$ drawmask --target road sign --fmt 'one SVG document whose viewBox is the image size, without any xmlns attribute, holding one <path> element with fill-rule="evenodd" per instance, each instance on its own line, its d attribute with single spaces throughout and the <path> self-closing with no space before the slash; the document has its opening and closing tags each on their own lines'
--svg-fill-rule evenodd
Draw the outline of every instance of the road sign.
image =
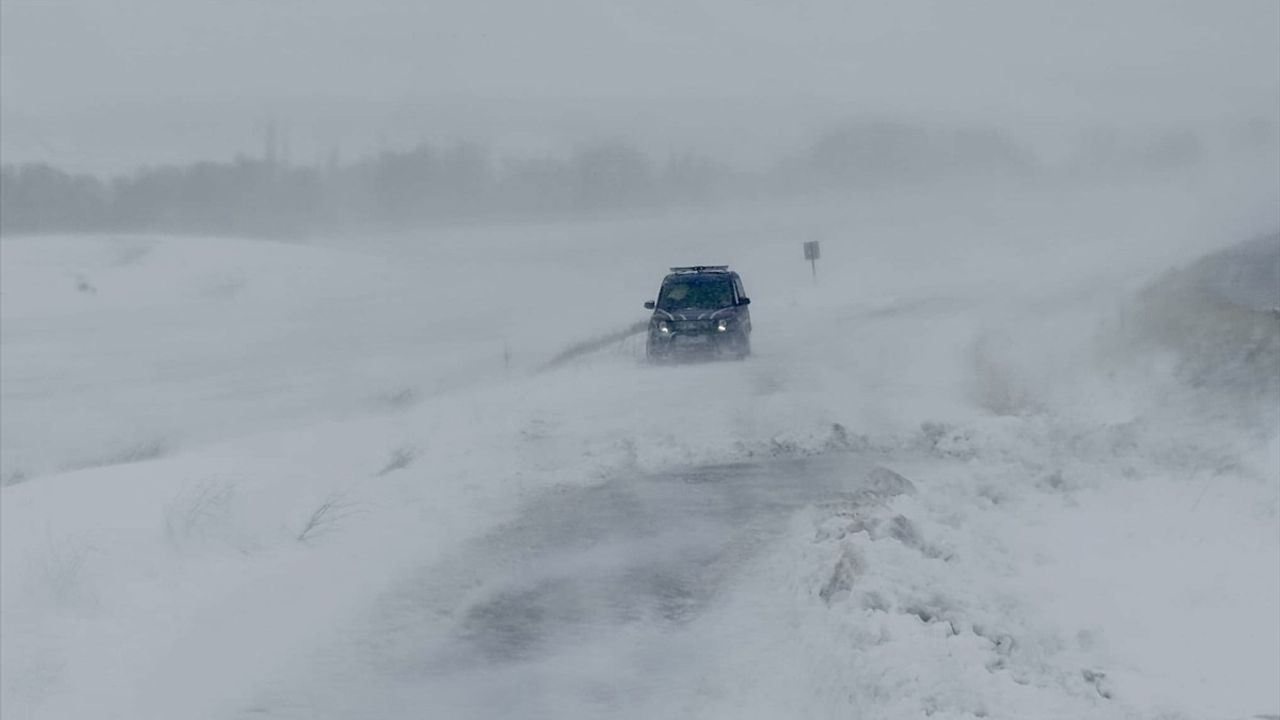
<svg viewBox="0 0 1280 720">
<path fill-rule="evenodd" d="M 812 274 L 816 284 L 816 261 L 820 256 L 820 248 L 819 241 L 805 241 L 803 245 L 805 259 L 810 261 Z"/>
</svg>

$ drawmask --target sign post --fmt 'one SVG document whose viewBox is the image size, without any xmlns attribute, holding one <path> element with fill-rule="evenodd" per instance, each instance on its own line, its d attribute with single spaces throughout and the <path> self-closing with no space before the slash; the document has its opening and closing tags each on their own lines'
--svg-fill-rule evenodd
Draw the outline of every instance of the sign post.
<svg viewBox="0 0 1280 720">
<path fill-rule="evenodd" d="M 820 248 L 819 241 L 808 241 L 803 244 L 805 259 L 810 261 L 811 265 L 811 269 L 814 281 L 816 284 L 816 261 L 820 256 Z"/>
</svg>

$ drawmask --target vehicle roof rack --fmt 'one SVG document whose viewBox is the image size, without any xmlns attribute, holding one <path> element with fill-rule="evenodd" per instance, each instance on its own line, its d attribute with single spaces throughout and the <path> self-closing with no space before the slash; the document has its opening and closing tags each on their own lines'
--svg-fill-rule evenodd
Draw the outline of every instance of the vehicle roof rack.
<svg viewBox="0 0 1280 720">
<path fill-rule="evenodd" d="M 671 272 L 676 273 L 722 272 L 728 272 L 728 265 L 706 265 L 702 266 L 679 266 L 670 268 Z"/>
</svg>

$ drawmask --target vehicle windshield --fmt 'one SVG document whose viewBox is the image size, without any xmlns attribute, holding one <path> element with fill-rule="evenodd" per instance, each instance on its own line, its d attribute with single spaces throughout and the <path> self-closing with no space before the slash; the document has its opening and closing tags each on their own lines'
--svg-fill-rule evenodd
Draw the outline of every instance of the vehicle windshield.
<svg viewBox="0 0 1280 720">
<path fill-rule="evenodd" d="M 733 295 L 731 283 L 726 279 L 703 280 L 697 279 L 671 281 L 662 288 L 657 306 L 664 311 L 672 311 L 692 308 L 709 309 L 729 307 L 733 304 Z"/>
</svg>

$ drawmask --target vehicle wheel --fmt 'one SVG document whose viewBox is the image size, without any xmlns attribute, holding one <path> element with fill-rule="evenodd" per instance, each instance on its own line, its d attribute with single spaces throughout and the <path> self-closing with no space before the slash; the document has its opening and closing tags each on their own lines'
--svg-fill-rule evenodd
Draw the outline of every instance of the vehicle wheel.
<svg viewBox="0 0 1280 720">
<path fill-rule="evenodd" d="M 741 338 L 736 359 L 740 360 L 744 360 L 751 355 L 750 338 L 748 334 L 744 333 Z"/>
</svg>

